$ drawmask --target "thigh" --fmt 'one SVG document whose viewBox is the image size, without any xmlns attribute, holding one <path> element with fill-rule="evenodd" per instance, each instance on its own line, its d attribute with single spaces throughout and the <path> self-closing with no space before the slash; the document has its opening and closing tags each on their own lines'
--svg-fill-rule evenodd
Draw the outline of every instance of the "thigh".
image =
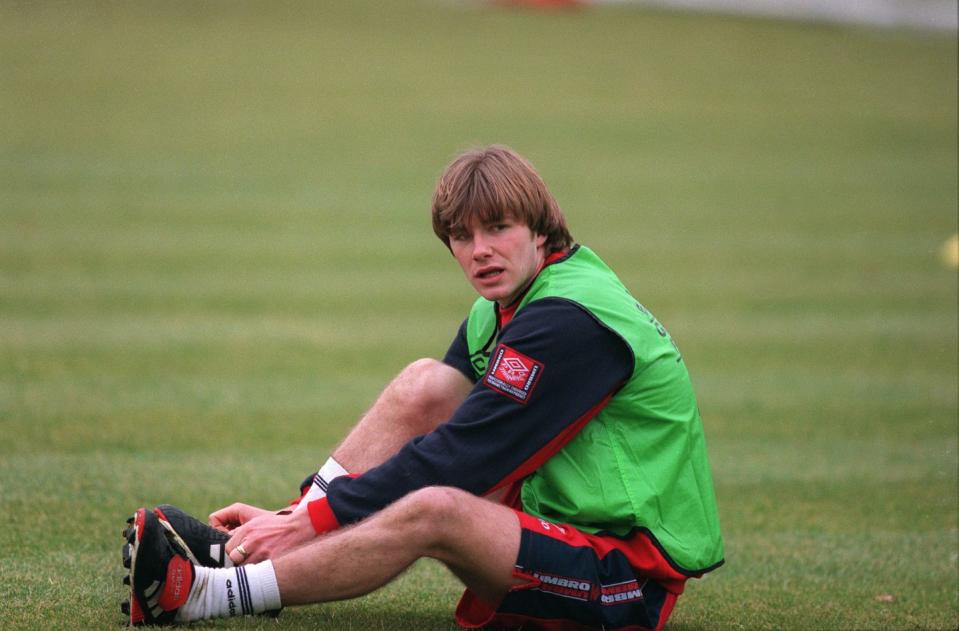
<svg viewBox="0 0 959 631">
<path fill-rule="evenodd" d="M 494 605 L 515 585 L 521 582 L 513 572 L 520 546 L 521 534 L 520 523 L 516 511 L 500 504 L 458 489 L 442 487 L 434 487 L 418 491 L 414 495 L 426 493 L 434 497 L 442 495 L 441 505 L 432 517 L 427 510 L 423 517 L 434 522 L 436 537 L 428 555 L 442 562 L 471 590 L 485 601 Z"/>
</svg>

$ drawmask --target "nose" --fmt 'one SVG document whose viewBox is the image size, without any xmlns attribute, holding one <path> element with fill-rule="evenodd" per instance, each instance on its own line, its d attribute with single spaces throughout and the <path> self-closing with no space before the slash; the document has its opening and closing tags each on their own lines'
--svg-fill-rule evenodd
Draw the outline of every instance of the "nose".
<svg viewBox="0 0 959 631">
<path fill-rule="evenodd" d="M 491 242 L 483 232 L 482 230 L 478 230 L 473 233 L 473 249 L 472 254 L 474 259 L 482 259 L 490 256 L 492 252 L 491 247 Z"/>
</svg>

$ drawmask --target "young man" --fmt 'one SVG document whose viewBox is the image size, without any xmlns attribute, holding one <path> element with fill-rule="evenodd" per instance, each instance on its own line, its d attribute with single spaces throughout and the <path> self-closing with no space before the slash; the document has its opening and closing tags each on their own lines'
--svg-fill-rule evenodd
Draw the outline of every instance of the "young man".
<svg viewBox="0 0 959 631">
<path fill-rule="evenodd" d="M 128 533 L 132 586 L 131 621 L 168 623 L 269 611 L 286 606 L 358 597 L 387 583 L 419 557 L 429 556 L 446 564 L 468 587 L 455 613 L 460 625 L 561 629 L 662 629 L 688 577 L 698 577 L 722 564 L 723 548 L 700 418 L 684 361 L 667 332 L 590 249 L 574 244 L 558 206 L 531 164 L 507 147 L 495 146 L 462 154 L 442 173 L 433 198 L 433 226 L 479 295 L 442 362 L 424 359 L 410 365 L 392 382 L 318 473 L 305 483 L 302 499 L 292 509 L 276 513 L 238 503 L 211 514 L 210 523 L 231 536 L 208 534 L 159 510 L 138 510 Z M 194 549 L 209 544 L 226 552 L 206 565 Z"/>
</svg>

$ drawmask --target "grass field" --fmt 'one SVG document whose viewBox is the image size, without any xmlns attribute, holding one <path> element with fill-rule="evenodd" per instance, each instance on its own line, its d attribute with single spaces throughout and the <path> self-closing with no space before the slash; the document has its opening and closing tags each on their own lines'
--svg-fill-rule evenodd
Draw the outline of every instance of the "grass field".
<svg viewBox="0 0 959 631">
<path fill-rule="evenodd" d="M 415 357 L 442 355 L 471 300 L 471 291 L 428 226 L 429 197 L 439 171 L 458 150 L 489 141 L 509 143 L 534 160 L 564 207 L 576 238 L 601 253 L 678 340 L 691 371 L 706 424 L 727 550 L 727 566 L 686 589 L 669 629 L 940 629 L 958 624 L 957 273 L 940 263 L 939 248 L 957 229 L 956 37 L 610 8 L 563 13 L 487 10 L 466 3 L 334 3 L 0 3 L 0 629 L 118 628 L 121 524 L 136 506 L 169 501 L 201 515 L 236 499 L 273 507 L 286 501 L 393 373 Z M 212 626 L 279 629 L 450 629 L 459 585 L 442 567 L 424 561 L 387 589 L 355 601 L 286 611 L 278 620 L 246 619 Z"/>
</svg>

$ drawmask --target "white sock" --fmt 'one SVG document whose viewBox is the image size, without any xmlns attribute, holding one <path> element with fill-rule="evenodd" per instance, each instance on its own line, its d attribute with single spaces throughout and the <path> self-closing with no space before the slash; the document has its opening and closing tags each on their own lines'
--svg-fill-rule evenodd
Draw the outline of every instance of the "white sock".
<svg viewBox="0 0 959 631">
<path fill-rule="evenodd" d="M 249 615 L 280 609 L 281 605 L 280 596 L 272 561 L 268 561 L 229 568 L 206 568 L 194 565 L 195 579 L 186 602 L 177 612 L 176 621 L 181 622 L 210 618 Z"/>
<path fill-rule="evenodd" d="M 325 497 L 328 484 L 334 479 L 350 473 L 331 456 L 318 471 L 314 478 L 312 485 L 306 494 L 295 508 L 293 512 L 306 508 L 307 503 Z"/>
</svg>

